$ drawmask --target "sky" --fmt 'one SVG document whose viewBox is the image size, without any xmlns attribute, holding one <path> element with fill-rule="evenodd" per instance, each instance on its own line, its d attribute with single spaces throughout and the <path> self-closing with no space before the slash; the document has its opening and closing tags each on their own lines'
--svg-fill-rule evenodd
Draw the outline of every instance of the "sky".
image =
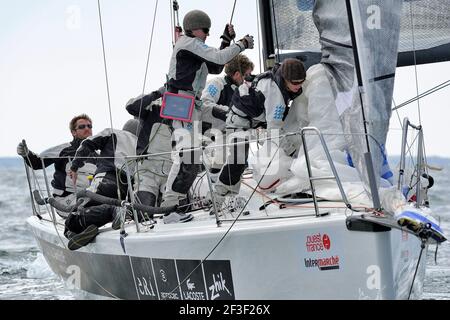
<svg viewBox="0 0 450 320">
<path fill-rule="evenodd" d="M 0 129 L 0 157 L 15 156 L 17 144 L 24 138 L 32 151 L 40 152 L 48 148 L 71 140 L 68 124 L 73 116 L 86 112 L 93 120 L 94 134 L 111 126 L 102 50 L 97 2 L 93 0 L 20 0 L 14 1 L 0 0 L 0 114 L 2 122 Z M 151 50 L 148 75 L 144 84 L 145 68 L 156 0 L 102 0 L 101 7 L 113 128 L 120 128 L 130 117 L 125 108 L 126 101 L 145 92 L 149 92 L 158 88 L 164 83 L 172 50 L 170 1 L 164 0 L 159 1 Z M 421 100 L 421 122 L 424 128 L 427 155 L 450 157 L 450 145 L 445 142 L 450 116 L 450 87 Z M 220 35 L 231 16 L 234 0 L 213 1 L 190 0 L 180 2 L 180 24 L 185 13 L 193 9 L 200 9 L 208 13 L 213 21 L 207 45 L 218 47 L 220 43 Z M 237 1 L 233 21 L 238 39 L 247 34 L 255 35 L 255 49 L 244 52 L 256 65 L 256 72 L 260 71 L 258 27 L 255 0 Z M 450 62 L 417 66 L 418 91 L 422 92 L 450 79 Z M 415 67 L 397 68 L 394 100 L 398 104 L 416 95 Z M 419 123 L 417 103 L 393 113 L 391 120 L 391 134 L 387 144 L 389 154 L 399 154 L 401 133 L 398 119 L 407 116 L 415 123 Z"/>
</svg>

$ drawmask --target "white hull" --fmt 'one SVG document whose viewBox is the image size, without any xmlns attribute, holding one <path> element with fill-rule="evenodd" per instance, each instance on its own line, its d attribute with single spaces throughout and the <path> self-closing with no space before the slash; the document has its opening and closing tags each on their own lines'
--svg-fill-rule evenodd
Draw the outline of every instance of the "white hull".
<svg viewBox="0 0 450 320">
<path fill-rule="evenodd" d="M 63 226 L 58 227 L 60 238 L 51 222 L 32 217 L 28 221 L 43 253 L 53 271 L 64 278 L 69 285 L 75 285 L 85 291 L 102 296 L 124 299 L 333 299 L 407 299 L 420 251 L 420 241 L 412 235 L 397 229 L 381 232 L 351 231 L 347 229 L 345 210 L 334 208 L 329 215 L 318 218 L 312 215 L 313 209 L 292 209 L 276 210 L 284 214 L 278 219 L 268 219 L 253 212 L 245 219 L 255 215 L 254 220 L 238 221 L 224 239 L 201 266 L 177 289 L 178 284 L 207 256 L 231 226 L 231 222 L 225 222 L 218 228 L 214 218 L 203 212 L 196 215 L 194 220 L 190 223 L 166 225 L 158 223 L 153 230 L 137 233 L 133 223 L 128 224 L 126 228 L 128 235 L 124 240 L 126 255 L 120 243 L 120 233 L 105 226 L 94 242 L 76 251 L 66 250 L 67 241 L 63 236 Z M 420 297 L 425 270 L 424 257 L 415 280 L 414 297 Z M 306 216 L 286 218 L 289 214 L 300 212 Z"/>
</svg>

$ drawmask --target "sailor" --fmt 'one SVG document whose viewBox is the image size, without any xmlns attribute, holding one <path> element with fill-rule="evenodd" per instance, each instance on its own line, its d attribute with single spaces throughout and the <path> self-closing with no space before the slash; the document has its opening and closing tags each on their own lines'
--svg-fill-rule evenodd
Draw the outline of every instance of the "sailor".
<svg viewBox="0 0 450 320">
<path fill-rule="evenodd" d="M 69 206 L 75 203 L 76 199 L 74 193 L 79 190 L 87 188 L 90 184 L 89 177 L 95 173 L 96 167 L 96 159 L 90 156 L 96 156 L 96 153 L 88 154 L 89 158 L 79 169 L 79 178 L 76 184 L 67 175 L 71 166 L 73 157 L 81 142 L 92 135 L 92 121 L 90 117 L 84 113 L 73 118 L 68 125 L 73 138 L 71 142 L 50 148 L 38 155 L 28 149 L 24 142 L 19 143 L 17 149 L 17 153 L 24 158 L 26 162 L 33 170 L 42 169 L 53 164 L 55 169 L 51 184 L 53 188 L 52 194 L 57 201 Z M 59 215 L 65 217 L 68 215 L 58 211 Z"/>
<path fill-rule="evenodd" d="M 161 117 L 160 115 L 161 107 L 161 98 L 166 88 L 162 87 L 161 88 L 148 94 L 129 100 L 126 105 L 127 111 L 132 115 L 141 120 L 142 125 L 138 133 L 137 150 L 137 155 L 143 155 L 150 154 L 145 158 L 140 158 L 138 164 L 138 169 L 134 178 L 135 183 L 134 187 L 136 199 L 141 203 L 150 206 L 156 206 L 160 199 L 160 195 L 164 190 L 167 179 L 172 163 L 171 155 L 172 149 L 172 121 Z"/>
<path fill-rule="evenodd" d="M 200 169 L 200 154 L 188 150 L 193 147 L 199 147 L 201 143 L 201 134 L 196 135 L 195 133 L 200 133 L 202 116 L 201 114 L 202 106 L 200 98 L 206 83 L 208 73 L 217 74 L 221 73 L 225 64 L 247 48 L 252 49 L 254 44 L 253 37 L 248 35 L 233 44 L 229 44 L 235 36 L 233 25 L 226 25 L 222 40 L 221 50 L 210 47 L 205 44 L 211 25 L 211 20 L 205 12 L 198 10 L 194 10 L 187 13 L 183 21 L 185 35 L 180 37 L 176 43 L 171 59 L 168 77 L 167 90 L 171 93 L 189 96 L 195 98 L 195 108 L 190 119 L 186 121 L 173 120 L 176 144 L 173 158 L 174 162 L 171 168 L 163 199 L 162 207 L 176 205 L 182 201 L 186 201 L 188 191 L 192 185 Z M 184 222 L 190 220 L 190 216 L 174 212 L 164 216 L 164 223 Z"/>
<path fill-rule="evenodd" d="M 245 82 L 233 96 L 232 101 L 232 106 L 226 121 L 227 130 L 234 131 L 239 134 L 231 134 L 232 142 L 238 144 L 230 148 L 230 152 L 225 165 L 221 170 L 215 189 L 219 197 L 234 195 L 239 192 L 241 176 L 247 166 L 248 148 L 248 139 L 242 131 L 263 126 L 266 127 L 268 135 L 279 136 L 283 134 L 284 121 L 289 111 L 289 104 L 302 93 L 302 85 L 305 80 L 306 74 L 303 64 L 297 59 L 288 58 L 280 66 L 257 76 L 250 85 Z M 277 143 L 277 147 L 282 148 L 286 155 L 291 156 L 296 152 L 297 146 L 286 138 L 280 138 L 278 142 L 272 139 L 272 143 Z M 239 142 L 244 147 L 243 158 L 238 159 Z"/>
<path fill-rule="evenodd" d="M 340 182 L 360 182 L 358 171 L 347 167 L 354 167 L 352 158 L 348 152 L 349 147 L 336 105 L 336 91 L 334 81 L 330 79 L 326 63 L 318 63 L 308 68 L 306 75 L 306 80 L 302 87 L 304 93 L 292 102 L 290 111 L 285 120 L 286 131 L 293 132 L 302 127 L 314 127 L 320 131 L 326 144 L 329 154 L 333 160 L 334 165 L 339 174 Z M 310 182 L 306 159 L 303 148 L 299 148 L 298 152 L 290 167 L 291 178 L 278 186 L 276 192 L 280 194 L 287 194 L 306 191 L 310 189 Z M 315 135 L 307 135 L 306 141 L 308 152 L 310 167 L 315 176 L 332 176 L 333 174 L 319 136 Z M 391 187 L 393 174 L 389 167 L 383 144 L 378 149 L 372 152 L 381 152 L 382 166 L 381 178 L 378 183 L 380 187 Z M 323 190 L 327 188 L 336 190 L 334 181 L 323 180 L 320 185 Z M 341 195 L 337 193 L 337 199 L 340 199 Z M 301 138 L 298 143 L 301 145 Z"/>
<path fill-rule="evenodd" d="M 225 76 L 216 77 L 208 81 L 201 97 L 202 104 L 202 134 L 211 138 L 212 142 L 209 146 L 225 144 L 224 137 L 226 117 L 231 106 L 231 101 L 235 90 L 243 83 L 246 78 L 250 77 L 254 67 L 253 63 L 245 54 L 240 54 L 225 65 Z M 211 148 L 206 149 L 208 156 L 204 159 L 207 163 L 212 181 L 215 182 L 218 174 L 225 161 L 225 150 L 221 147 Z"/>
<path fill-rule="evenodd" d="M 70 168 L 69 175 L 75 183 L 78 177 L 78 171 L 89 158 L 92 153 L 98 150 L 100 154 L 97 160 L 97 169 L 95 173 L 94 178 L 88 190 L 110 198 L 125 199 L 127 192 L 127 172 L 132 175 L 135 168 L 135 160 L 137 140 L 136 133 L 141 122 L 136 119 L 130 119 L 124 125 L 122 130 L 107 128 L 96 135 L 84 140 L 76 152 L 75 157 Z"/>
<path fill-rule="evenodd" d="M 249 58 L 243 54 L 240 54 L 225 65 L 224 71 L 226 76 L 215 77 L 208 81 L 201 97 L 202 104 L 202 130 L 204 134 L 208 129 L 213 128 L 224 131 L 225 127 L 226 116 L 231 106 L 231 99 L 234 92 L 244 81 L 244 79 L 250 76 L 254 68 L 253 62 L 249 60 Z"/>
<path fill-rule="evenodd" d="M 127 169 L 131 171 L 128 174 L 132 175 L 135 167 L 135 161 L 137 140 L 136 133 L 139 129 L 140 121 L 136 119 L 130 119 L 124 125 L 122 130 L 113 130 L 109 128 L 104 130 L 98 134 L 87 139 L 82 143 L 76 153 L 75 158 L 72 163 L 70 175 L 75 182 L 77 179 L 78 168 L 82 166 L 85 160 L 87 155 L 96 150 L 100 150 L 100 155 L 97 162 L 98 168 L 91 185 L 87 190 L 110 198 L 125 199 L 127 194 Z M 92 241 L 98 233 L 98 228 L 112 221 L 114 230 L 120 228 L 120 217 L 117 207 L 106 204 L 99 204 L 92 200 L 78 207 L 77 213 L 70 213 L 65 222 L 65 228 L 64 235 L 69 239 L 68 248 L 71 250 L 76 250 Z"/>
</svg>

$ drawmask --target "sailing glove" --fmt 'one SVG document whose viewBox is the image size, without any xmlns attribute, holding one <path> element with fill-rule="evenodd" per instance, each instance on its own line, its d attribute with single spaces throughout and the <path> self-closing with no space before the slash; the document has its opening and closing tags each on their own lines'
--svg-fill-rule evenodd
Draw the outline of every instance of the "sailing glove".
<svg viewBox="0 0 450 320">
<path fill-rule="evenodd" d="M 235 38 L 236 34 L 234 30 L 234 26 L 231 24 L 226 24 L 224 31 L 221 37 L 220 37 L 222 40 L 222 42 L 229 43 Z"/>
<path fill-rule="evenodd" d="M 287 156 L 292 157 L 296 152 L 296 145 L 287 137 L 285 137 L 281 139 L 280 146 Z"/>
<path fill-rule="evenodd" d="M 17 154 L 23 157 L 26 157 L 28 154 L 29 153 L 29 149 L 27 147 L 25 142 L 23 141 L 19 143 L 17 147 Z"/>
<path fill-rule="evenodd" d="M 249 35 L 246 35 L 245 37 L 240 40 L 246 49 L 253 49 L 254 47 L 254 40 L 253 36 Z"/>
</svg>

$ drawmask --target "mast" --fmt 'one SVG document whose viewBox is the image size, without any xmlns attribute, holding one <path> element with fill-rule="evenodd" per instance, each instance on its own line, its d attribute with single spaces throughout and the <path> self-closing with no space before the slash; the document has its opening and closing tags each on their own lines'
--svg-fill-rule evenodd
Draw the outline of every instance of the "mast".
<svg viewBox="0 0 450 320">
<path fill-rule="evenodd" d="M 269 63 L 269 59 L 273 58 L 275 54 L 275 48 L 273 31 L 272 27 L 271 8 L 271 0 L 259 0 L 260 16 L 260 22 L 262 38 L 261 37 L 262 43 L 263 66 L 265 71 L 274 63 Z"/>
<path fill-rule="evenodd" d="M 359 57 L 354 25 L 350 0 L 346 0 L 346 4 L 347 12 L 349 23 L 349 28 L 351 36 L 352 45 L 354 56 L 355 71 L 357 76 L 358 86 L 358 91 L 360 100 L 363 123 L 367 150 L 364 154 L 365 163 L 369 180 L 369 186 L 371 193 L 372 197 L 373 205 L 375 209 L 380 209 L 381 207 L 376 180 L 374 172 L 374 167 L 373 165 L 368 133 L 367 126 L 366 115 L 365 117 L 363 98 L 364 90 L 361 71 L 361 67 Z"/>
</svg>

